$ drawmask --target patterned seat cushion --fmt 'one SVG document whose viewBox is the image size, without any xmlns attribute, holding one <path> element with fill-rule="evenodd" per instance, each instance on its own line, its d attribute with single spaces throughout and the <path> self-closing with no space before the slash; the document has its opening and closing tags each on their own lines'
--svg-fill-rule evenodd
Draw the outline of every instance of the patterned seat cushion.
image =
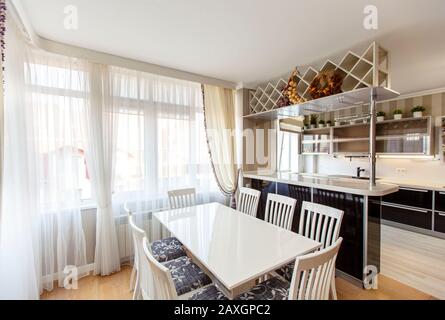
<svg viewBox="0 0 445 320">
<path fill-rule="evenodd" d="M 211 285 L 204 288 L 190 297 L 189 300 L 228 300 L 228 299 L 215 285 Z"/>
<path fill-rule="evenodd" d="M 163 263 L 163 265 L 170 269 L 172 278 L 178 295 L 182 295 L 191 291 L 202 287 L 206 285 L 211 283 L 211 279 L 206 275 L 202 269 L 192 262 L 190 258 L 185 256 Z"/>
<path fill-rule="evenodd" d="M 295 264 L 294 262 L 293 262 L 277 270 L 276 271 L 276 272 L 288 281 L 291 282 Z"/>
<path fill-rule="evenodd" d="M 187 255 L 183 247 L 181 242 L 177 239 L 173 237 L 167 238 L 155 241 L 151 245 L 152 253 L 156 260 L 162 263 L 163 262 L 175 259 Z"/>
<path fill-rule="evenodd" d="M 259 284 L 254 287 L 249 291 L 238 296 L 235 300 L 286 300 L 288 297 L 289 289 L 290 285 L 289 282 L 283 280 L 277 277 L 274 277 Z"/>
</svg>

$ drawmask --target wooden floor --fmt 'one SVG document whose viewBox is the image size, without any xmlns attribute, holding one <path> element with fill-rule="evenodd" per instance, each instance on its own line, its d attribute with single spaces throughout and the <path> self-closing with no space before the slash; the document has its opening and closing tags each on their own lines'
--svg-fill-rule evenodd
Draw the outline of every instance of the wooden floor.
<svg viewBox="0 0 445 320">
<path fill-rule="evenodd" d="M 131 267 L 123 267 L 122 271 L 112 275 L 104 277 L 96 276 L 88 276 L 79 280 L 77 290 L 67 290 L 59 287 L 51 292 L 46 292 L 40 297 L 43 299 L 75 299 L 88 300 L 92 299 L 96 300 L 109 299 L 131 299 L 132 295 L 128 289 L 129 282 L 131 271 Z M 338 278 L 336 282 L 337 286 L 338 298 L 345 300 L 389 300 L 402 299 L 406 300 L 421 299 L 434 299 L 433 297 L 384 276 L 379 276 L 379 290 L 365 290 L 358 287 L 345 280 Z"/>
<path fill-rule="evenodd" d="M 382 274 L 405 284 L 416 288 L 426 293 L 441 299 L 445 299 L 445 240 L 400 229 L 382 225 L 381 244 L 381 270 Z"/>
</svg>

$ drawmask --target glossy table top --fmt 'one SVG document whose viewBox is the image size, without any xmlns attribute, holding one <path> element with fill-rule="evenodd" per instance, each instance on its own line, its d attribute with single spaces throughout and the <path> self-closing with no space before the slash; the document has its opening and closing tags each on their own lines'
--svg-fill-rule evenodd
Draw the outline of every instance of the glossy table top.
<svg viewBox="0 0 445 320">
<path fill-rule="evenodd" d="M 233 289 L 292 261 L 298 256 L 311 252 L 319 247 L 320 243 L 252 217 L 218 203 L 211 203 L 191 207 L 160 212 L 155 213 L 155 217 L 176 237 L 180 240 L 183 244 L 193 255 L 206 268 L 229 290 Z"/>
</svg>

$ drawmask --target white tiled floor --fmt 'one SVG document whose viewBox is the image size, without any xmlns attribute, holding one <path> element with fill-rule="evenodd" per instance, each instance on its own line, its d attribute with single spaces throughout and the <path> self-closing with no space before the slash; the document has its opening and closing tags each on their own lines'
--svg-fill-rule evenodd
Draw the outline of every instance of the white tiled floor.
<svg viewBox="0 0 445 320">
<path fill-rule="evenodd" d="M 381 241 L 381 273 L 391 278 L 413 287 L 419 290 L 434 296 L 440 299 L 445 299 L 445 240 L 404 230 L 388 226 L 382 225 Z"/>
</svg>

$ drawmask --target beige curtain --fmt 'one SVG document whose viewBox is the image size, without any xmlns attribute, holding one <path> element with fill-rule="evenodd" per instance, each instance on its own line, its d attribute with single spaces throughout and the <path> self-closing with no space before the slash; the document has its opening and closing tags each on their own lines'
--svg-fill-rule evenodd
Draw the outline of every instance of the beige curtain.
<svg viewBox="0 0 445 320">
<path fill-rule="evenodd" d="M 203 85 L 204 109 L 204 114 L 207 139 L 211 161 L 215 176 L 219 187 L 224 194 L 233 196 L 237 189 L 238 185 L 238 168 L 236 158 L 236 143 L 235 120 L 235 107 L 234 103 L 235 99 L 235 94 L 234 90 L 208 85 Z"/>
</svg>

